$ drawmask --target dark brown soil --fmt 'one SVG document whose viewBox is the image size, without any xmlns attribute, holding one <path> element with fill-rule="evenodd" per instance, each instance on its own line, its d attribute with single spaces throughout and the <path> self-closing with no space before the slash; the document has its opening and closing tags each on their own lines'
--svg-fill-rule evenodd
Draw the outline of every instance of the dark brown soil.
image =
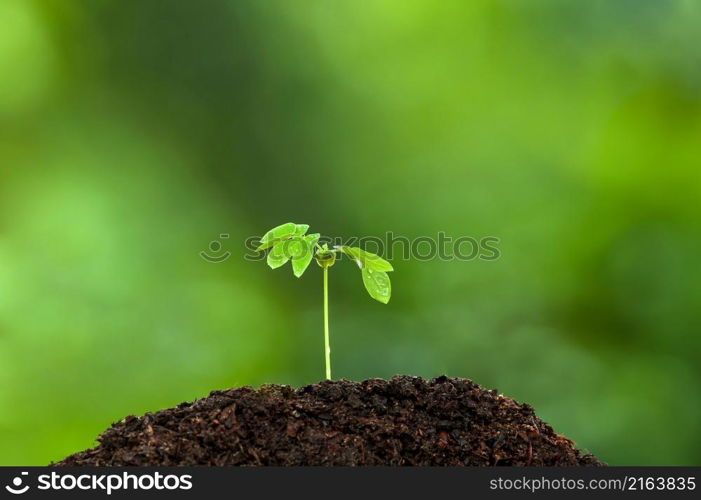
<svg viewBox="0 0 701 500">
<path fill-rule="evenodd" d="M 130 415 L 100 435 L 98 447 L 68 457 L 57 465 L 136 466 L 220 465 L 322 465 L 493 466 L 555 466 L 604 465 L 593 456 L 579 452 L 571 440 L 555 433 L 550 426 L 539 419 L 531 407 L 500 395 L 494 390 L 485 390 L 470 380 L 441 377 L 428 381 L 418 377 L 398 376 L 390 380 L 372 379 L 363 382 L 327 381 L 295 390 L 287 386 L 268 385 L 256 390 L 248 387 L 213 392 L 206 398 L 138 418 Z"/>
</svg>

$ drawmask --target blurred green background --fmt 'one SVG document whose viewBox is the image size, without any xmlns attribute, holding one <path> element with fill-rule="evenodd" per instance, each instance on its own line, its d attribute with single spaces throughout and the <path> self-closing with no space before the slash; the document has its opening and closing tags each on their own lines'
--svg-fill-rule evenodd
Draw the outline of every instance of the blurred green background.
<svg viewBox="0 0 701 500">
<path fill-rule="evenodd" d="M 488 1 L 133 1 L 1 0 L 0 9 L 0 464 L 43 464 L 94 445 L 94 438 L 113 421 L 205 396 L 210 390 L 263 383 L 306 384 L 324 378 L 320 269 L 313 265 L 300 281 L 287 268 L 273 272 L 260 262 L 245 262 L 243 240 L 286 221 L 304 222 L 326 236 L 405 235 L 498 236 L 501 258 L 496 261 L 395 261 L 392 302 L 386 307 L 368 298 L 352 265 L 335 266 L 331 274 L 331 326 L 334 376 L 357 380 L 398 374 L 464 376 L 531 405 L 553 427 L 611 464 L 701 464 L 701 3 L 692 0 Z M 220 265 L 206 262 L 197 255 L 223 232 L 231 235 L 222 248 L 233 255 Z"/>
</svg>

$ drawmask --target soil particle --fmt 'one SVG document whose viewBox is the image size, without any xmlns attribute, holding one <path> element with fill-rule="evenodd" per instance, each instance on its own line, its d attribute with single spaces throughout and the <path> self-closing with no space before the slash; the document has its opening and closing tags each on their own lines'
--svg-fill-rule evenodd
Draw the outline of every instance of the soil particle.
<svg viewBox="0 0 701 500">
<path fill-rule="evenodd" d="M 595 457 L 577 450 L 572 441 L 556 433 L 535 415 L 533 408 L 498 394 L 496 390 L 486 390 L 470 380 L 442 376 L 428 381 L 418 377 L 398 376 L 390 380 L 370 379 L 362 382 L 326 381 L 294 390 L 288 386 L 266 385 L 257 390 L 247 387 L 213 392 L 206 398 L 140 417 L 129 416 L 108 428 L 98 439 L 100 446 L 67 457 L 56 465 L 124 466 L 245 465 L 298 466 L 302 465 L 347 466 L 378 465 L 427 466 L 555 466 L 604 465 Z"/>
</svg>

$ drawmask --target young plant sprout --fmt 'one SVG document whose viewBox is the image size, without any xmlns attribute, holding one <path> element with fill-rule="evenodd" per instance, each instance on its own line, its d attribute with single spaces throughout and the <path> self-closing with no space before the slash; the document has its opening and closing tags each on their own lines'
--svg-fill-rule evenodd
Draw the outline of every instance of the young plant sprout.
<svg viewBox="0 0 701 500">
<path fill-rule="evenodd" d="M 328 269 L 334 265 L 339 252 L 346 255 L 355 261 L 360 269 L 363 283 L 370 296 L 380 302 L 387 304 L 391 296 L 391 282 L 386 272 L 394 271 L 392 265 L 377 255 L 363 250 L 357 247 L 337 246 L 329 249 L 327 244 L 319 245 L 320 233 L 306 234 L 310 225 L 289 223 L 274 227 L 261 238 L 257 251 L 269 250 L 266 263 L 273 269 L 279 268 L 291 260 L 294 275 L 300 278 L 314 258 L 323 271 L 324 330 L 326 378 L 331 379 L 328 294 Z"/>
</svg>

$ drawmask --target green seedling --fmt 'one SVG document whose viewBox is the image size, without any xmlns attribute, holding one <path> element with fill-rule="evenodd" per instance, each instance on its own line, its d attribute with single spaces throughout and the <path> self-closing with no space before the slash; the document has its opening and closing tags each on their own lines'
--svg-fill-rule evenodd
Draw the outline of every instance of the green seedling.
<svg viewBox="0 0 701 500">
<path fill-rule="evenodd" d="M 361 272 L 362 280 L 367 291 L 372 298 L 387 305 L 391 296 L 391 283 L 387 272 L 393 271 L 392 265 L 377 255 L 356 247 L 336 246 L 329 248 L 327 244 L 319 244 L 320 233 L 306 234 L 310 226 L 305 224 L 286 223 L 271 229 L 261 239 L 257 251 L 268 250 L 267 263 L 273 270 L 291 261 L 294 275 L 300 278 L 314 259 L 323 270 L 323 293 L 326 378 L 331 378 L 328 294 L 328 269 L 335 264 L 337 255 L 344 254 L 356 262 Z"/>
</svg>

